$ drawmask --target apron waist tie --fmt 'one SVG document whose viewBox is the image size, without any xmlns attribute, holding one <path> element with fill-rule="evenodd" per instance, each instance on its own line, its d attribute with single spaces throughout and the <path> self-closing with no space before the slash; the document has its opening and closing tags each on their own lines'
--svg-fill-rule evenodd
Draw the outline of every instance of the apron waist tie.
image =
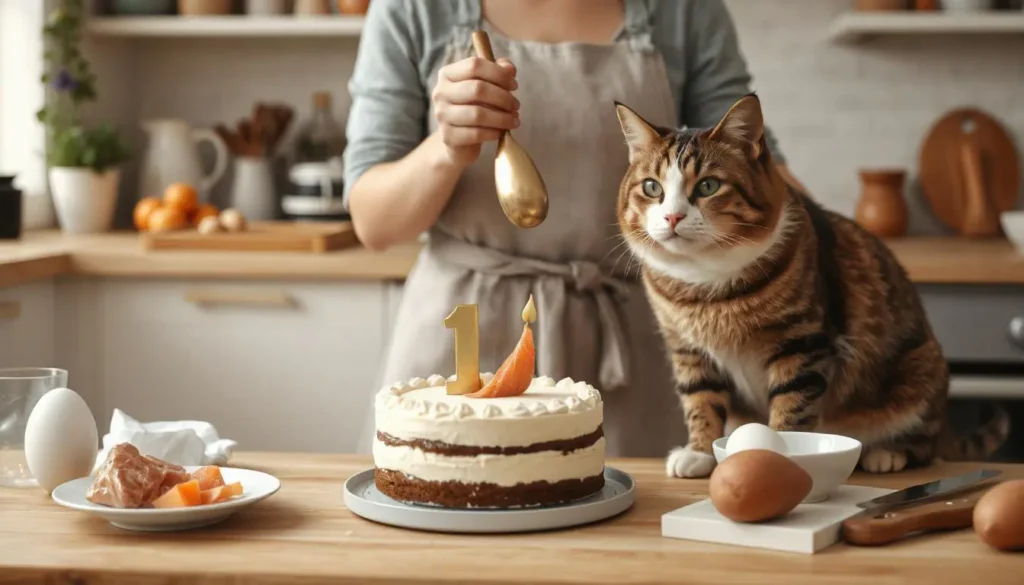
<svg viewBox="0 0 1024 585">
<path fill-rule="evenodd" d="M 501 251 L 458 240 L 433 230 L 427 248 L 430 253 L 446 263 L 482 273 L 503 276 L 543 276 L 556 277 L 571 285 L 575 291 L 592 294 L 597 306 L 597 317 L 601 335 L 601 359 L 599 367 L 599 377 L 600 391 L 624 389 L 629 378 L 629 353 L 626 344 L 626 336 L 616 304 L 630 293 L 626 282 L 605 274 L 596 263 L 588 261 L 574 261 L 567 263 L 558 263 L 530 258 L 514 256 Z M 552 343 L 568 348 L 572 345 L 565 339 L 547 339 Z M 557 336 L 565 329 L 554 327 L 545 330 L 545 334 Z M 544 299 L 539 297 L 538 302 L 543 305 Z"/>
</svg>

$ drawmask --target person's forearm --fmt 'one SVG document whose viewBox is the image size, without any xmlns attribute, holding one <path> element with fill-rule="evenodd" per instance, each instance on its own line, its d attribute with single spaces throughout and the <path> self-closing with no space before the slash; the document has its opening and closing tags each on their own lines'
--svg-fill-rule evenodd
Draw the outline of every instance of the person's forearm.
<svg viewBox="0 0 1024 585">
<path fill-rule="evenodd" d="M 413 239 L 435 223 L 453 192 L 463 168 L 449 157 L 445 146 L 436 132 L 422 142 L 417 148 L 398 161 L 375 165 L 360 176 L 349 192 L 349 206 L 356 235 L 365 247 L 375 250 L 385 249 L 396 243 Z"/>
</svg>

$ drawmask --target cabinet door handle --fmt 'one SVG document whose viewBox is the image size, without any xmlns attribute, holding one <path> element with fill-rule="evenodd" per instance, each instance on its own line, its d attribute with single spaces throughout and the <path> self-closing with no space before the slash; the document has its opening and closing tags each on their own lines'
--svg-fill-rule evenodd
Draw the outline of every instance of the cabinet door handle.
<svg viewBox="0 0 1024 585">
<path fill-rule="evenodd" d="M 288 293 L 281 291 L 229 291 L 207 290 L 190 290 L 185 292 L 184 299 L 189 303 L 201 306 L 236 306 L 290 308 L 298 307 L 297 301 Z"/>
<path fill-rule="evenodd" d="M 0 320 L 11 321 L 18 319 L 20 315 L 21 306 L 19 301 L 0 301 Z"/>
<path fill-rule="evenodd" d="M 1024 349 L 1024 317 L 1018 316 L 1011 319 L 1008 329 L 1008 335 L 1010 340 L 1019 348 Z"/>
</svg>

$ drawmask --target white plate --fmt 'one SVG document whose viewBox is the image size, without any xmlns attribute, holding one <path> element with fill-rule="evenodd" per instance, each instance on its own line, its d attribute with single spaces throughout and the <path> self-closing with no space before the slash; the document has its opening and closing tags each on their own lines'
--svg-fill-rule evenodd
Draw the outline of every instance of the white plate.
<svg viewBox="0 0 1024 585">
<path fill-rule="evenodd" d="M 99 516 L 119 528 L 136 531 L 169 531 L 193 529 L 218 523 L 239 510 L 271 496 L 280 489 L 280 479 L 262 472 L 236 468 L 220 467 L 225 483 L 242 482 L 243 494 L 225 502 L 185 508 L 161 509 L 121 509 L 91 503 L 84 497 L 94 478 L 86 477 L 67 482 L 57 487 L 52 494 L 53 500 L 60 505 Z M 192 472 L 199 467 L 186 467 L 187 471 Z"/>
<path fill-rule="evenodd" d="M 605 467 L 605 485 L 601 492 L 587 498 L 560 505 L 534 508 L 502 510 L 486 509 L 456 509 L 406 504 L 385 496 L 375 487 L 373 468 L 349 477 L 344 486 L 344 500 L 347 507 L 355 514 L 369 520 L 398 527 L 449 533 L 502 533 L 529 532 L 572 527 L 607 519 L 626 511 L 635 501 L 635 483 L 631 476 L 617 469 Z"/>
</svg>

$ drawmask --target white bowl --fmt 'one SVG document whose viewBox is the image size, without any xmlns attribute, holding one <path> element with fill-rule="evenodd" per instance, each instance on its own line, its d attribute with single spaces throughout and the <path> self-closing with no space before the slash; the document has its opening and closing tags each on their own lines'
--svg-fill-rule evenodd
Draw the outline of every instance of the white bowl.
<svg viewBox="0 0 1024 585">
<path fill-rule="evenodd" d="M 1024 251 L 1024 211 L 1009 211 L 1001 213 L 1000 219 L 1003 230 L 1007 237 L 1020 251 Z"/>
<path fill-rule="evenodd" d="M 845 436 L 808 432 L 789 432 L 783 431 L 778 433 L 786 444 L 788 457 L 799 465 L 811 476 L 813 483 L 811 491 L 802 502 L 809 503 L 824 501 L 833 493 L 836 488 L 845 483 L 854 470 L 860 457 L 862 446 L 861 441 Z M 728 456 L 725 448 L 729 437 L 723 437 L 713 442 L 713 451 L 718 463 L 722 463 Z"/>
<path fill-rule="evenodd" d="M 238 468 L 220 467 L 225 483 L 241 482 L 243 490 L 241 495 L 223 502 L 183 508 L 143 509 L 123 509 L 94 504 L 84 497 L 93 480 L 92 476 L 81 478 L 64 483 L 53 491 L 52 498 L 56 503 L 65 507 L 86 512 L 106 520 L 118 528 L 135 531 L 171 531 L 195 529 L 221 522 L 236 512 L 271 496 L 280 489 L 281 483 L 276 477 L 259 471 Z M 192 472 L 199 467 L 185 466 L 186 471 Z"/>
</svg>

